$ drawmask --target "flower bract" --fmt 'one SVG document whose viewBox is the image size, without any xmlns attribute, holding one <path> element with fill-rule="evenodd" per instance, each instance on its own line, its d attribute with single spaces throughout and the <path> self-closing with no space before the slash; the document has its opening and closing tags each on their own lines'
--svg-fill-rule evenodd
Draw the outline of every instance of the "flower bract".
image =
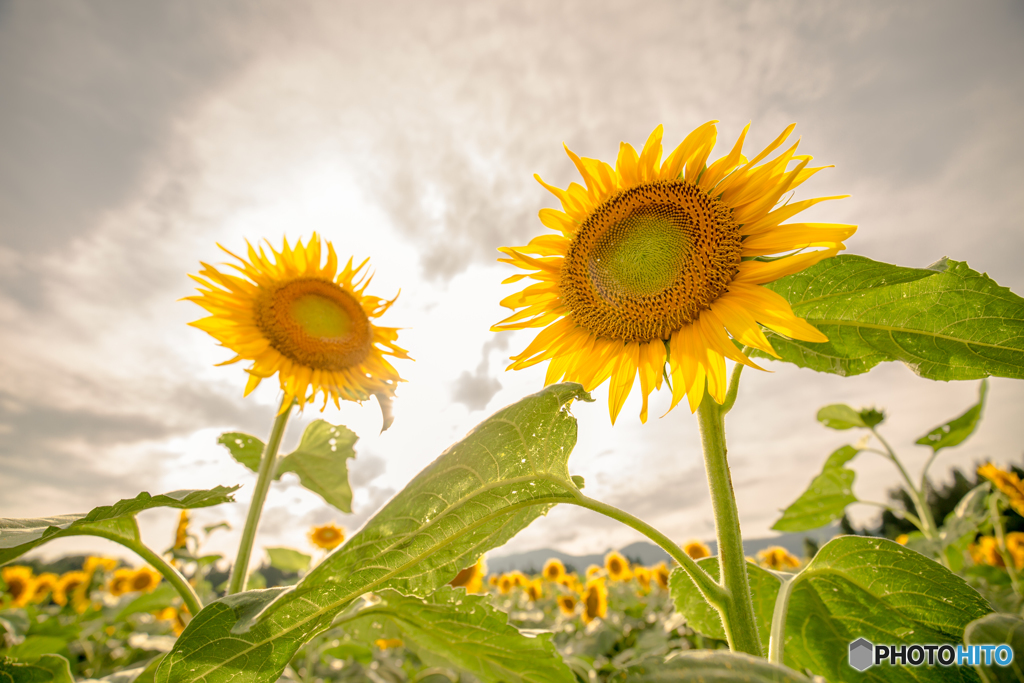
<svg viewBox="0 0 1024 683">
<path fill-rule="evenodd" d="M 248 246 L 247 259 L 224 250 L 239 262 L 230 265 L 237 275 L 205 264 L 193 279 L 200 284 L 198 296 L 186 297 L 212 314 L 191 324 L 211 335 L 237 355 L 223 364 L 251 361 L 246 396 L 263 380 L 277 374 L 285 397 L 282 410 L 295 398 L 302 407 L 322 394 L 325 408 L 329 398 L 340 408 L 340 400 L 363 401 L 376 394 L 385 412 L 385 428 L 390 420 L 385 405 L 393 397 L 397 383 L 403 380 L 384 356 L 407 359 L 407 352 L 396 345 L 398 329 L 373 325 L 372 321 L 381 316 L 393 303 L 365 293 L 372 278 L 367 271 L 367 260 L 354 266 L 352 258 L 341 268 L 334 247 L 314 233 L 306 245 L 298 240 L 293 247 L 285 240 L 281 249 Z"/>
<path fill-rule="evenodd" d="M 649 394 L 670 377 L 673 407 L 685 396 L 694 412 L 706 393 L 721 404 L 726 394 L 725 358 L 757 368 L 735 343 L 777 356 L 761 326 L 790 338 L 821 343 L 826 337 L 795 314 L 784 298 L 760 286 L 836 254 L 857 228 L 851 225 L 784 221 L 831 196 L 792 202 L 783 198 L 821 168 L 809 167 L 811 157 L 797 154 L 795 143 L 770 160 L 766 160 L 793 133 L 793 125 L 751 160 L 741 153 L 748 126 L 727 155 L 707 165 L 718 135 L 713 121 L 694 129 L 662 162 L 662 126 L 657 126 L 640 152 L 622 142 L 615 165 L 567 152 L 586 184 L 573 183 L 564 190 L 538 180 L 561 201 L 561 210 L 542 209 L 540 221 L 554 233 L 538 236 L 522 247 L 501 247 L 506 262 L 528 271 L 508 278 L 506 284 L 528 278 L 535 282 L 500 303 L 517 312 L 491 328 L 495 331 L 544 328 L 508 368 L 521 369 L 549 360 L 546 382 L 577 381 L 589 391 L 609 381 L 609 411 L 613 423 L 639 375 L 642 398 L 641 421 L 647 420 Z"/>
</svg>

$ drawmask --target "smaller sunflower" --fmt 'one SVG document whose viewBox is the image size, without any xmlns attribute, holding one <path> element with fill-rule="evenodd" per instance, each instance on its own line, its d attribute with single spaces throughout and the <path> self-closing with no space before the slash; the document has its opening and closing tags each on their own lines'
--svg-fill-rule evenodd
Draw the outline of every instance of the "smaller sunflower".
<svg viewBox="0 0 1024 683">
<path fill-rule="evenodd" d="M 542 574 L 545 579 L 552 582 L 558 582 L 566 573 L 565 565 L 558 558 L 550 558 L 546 562 L 542 571 Z"/>
<path fill-rule="evenodd" d="M 183 606 L 179 608 L 170 606 L 154 613 L 155 618 L 160 621 L 169 622 L 175 636 L 180 636 L 187 625 L 190 614 L 187 609 Z"/>
<path fill-rule="evenodd" d="M 605 618 L 607 615 L 608 601 L 608 591 L 604 578 L 599 578 L 588 581 L 585 589 L 581 597 L 581 600 L 584 606 L 582 614 L 583 621 L 588 624 L 599 618 Z"/>
<path fill-rule="evenodd" d="M 1017 474 L 998 468 L 990 462 L 977 469 L 979 475 L 991 481 L 993 485 L 1009 499 L 1010 507 L 1020 515 L 1024 515 L 1024 485 Z"/>
<path fill-rule="evenodd" d="M 119 562 L 116 558 L 97 556 L 88 556 L 83 565 L 83 571 L 90 576 L 100 569 L 104 572 L 112 572 L 117 566 Z"/>
<path fill-rule="evenodd" d="M 592 578 L 602 570 L 602 568 L 596 565 L 590 565 L 587 569 L 584 577 L 588 580 Z"/>
<path fill-rule="evenodd" d="M 541 577 L 533 580 L 528 581 L 524 587 L 525 593 L 531 601 L 535 602 L 543 598 L 543 583 Z"/>
<path fill-rule="evenodd" d="M 524 587 L 528 584 L 529 580 L 520 570 L 514 570 L 508 574 L 512 580 L 515 587 Z"/>
<path fill-rule="evenodd" d="M 516 585 L 515 579 L 509 574 L 503 574 L 498 577 L 497 584 L 498 589 L 501 594 L 506 595 L 510 593 Z"/>
<path fill-rule="evenodd" d="M 345 532 L 344 528 L 338 527 L 333 522 L 326 525 L 312 528 L 308 534 L 309 541 L 315 546 L 328 551 L 332 550 L 341 544 L 345 539 Z"/>
<path fill-rule="evenodd" d="M 131 586 L 132 581 L 135 571 L 129 568 L 117 568 L 114 572 L 112 577 L 108 584 L 108 592 L 114 597 L 119 597 L 133 590 Z"/>
<path fill-rule="evenodd" d="M 982 536 L 977 539 L 975 543 L 969 545 L 968 550 L 975 564 L 999 567 L 1005 567 L 1002 555 L 999 551 L 999 545 L 997 539 L 992 536 Z"/>
<path fill-rule="evenodd" d="M 154 569 L 148 566 L 144 566 L 132 573 L 129 582 L 130 590 L 145 593 L 153 592 L 162 579 L 162 575 Z"/>
<path fill-rule="evenodd" d="M 633 575 L 635 579 L 640 585 L 643 591 L 649 591 L 652 577 L 652 572 L 649 568 L 641 566 L 636 566 L 633 570 Z"/>
<path fill-rule="evenodd" d="M 35 578 L 32 602 L 39 604 L 47 600 L 54 589 L 60 577 L 53 573 L 44 573 L 39 575 Z"/>
<path fill-rule="evenodd" d="M 574 593 L 579 592 L 582 587 L 578 577 L 575 573 L 571 574 L 566 573 L 556 583 L 564 589 Z"/>
<path fill-rule="evenodd" d="M 557 604 L 560 611 L 565 616 L 570 617 L 574 615 L 576 610 L 577 600 L 572 596 L 568 595 L 558 596 Z"/>
<path fill-rule="evenodd" d="M 668 589 L 669 583 L 670 572 L 665 562 L 661 562 L 653 567 L 652 570 L 653 578 L 660 587 L 664 589 Z"/>
<path fill-rule="evenodd" d="M 1010 532 L 1005 536 L 1007 550 L 1012 558 L 1017 569 L 1024 569 L 1024 532 Z"/>
<path fill-rule="evenodd" d="M 761 565 L 770 569 L 777 570 L 787 570 L 799 568 L 801 563 L 799 559 L 780 546 L 773 546 L 757 552 L 757 557 Z"/>
<path fill-rule="evenodd" d="M 82 571 L 71 571 L 61 575 L 53 591 L 52 597 L 54 602 L 62 607 L 68 604 L 70 598 L 74 597 L 79 592 L 84 593 L 88 586 L 90 576 Z"/>
<path fill-rule="evenodd" d="M 632 576 L 629 561 L 617 551 L 611 551 L 605 556 L 604 567 L 607 572 L 609 579 L 613 581 L 628 581 Z"/>
<path fill-rule="evenodd" d="M 183 549 L 187 548 L 188 536 L 188 528 L 190 520 L 190 516 L 188 510 L 182 510 L 180 514 L 178 524 L 176 528 L 174 545 L 172 549 Z"/>
<path fill-rule="evenodd" d="M 341 271 L 334 247 L 314 233 L 305 246 L 300 240 L 292 247 L 285 239 L 281 252 L 267 244 L 271 254 L 248 245 L 248 260 L 220 247 L 240 263 L 229 265 L 240 275 L 231 275 L 205 263 L 194 280 L 200 284 L 199 295 L 185 298 L 205 308 L 212 315 L 191 323 L 237 354 L 223 364 L 251 360 L 246 396 L 264 380 L 277 374 L 285 396 L 281 410 L 287 409 L 293 397 L 302 406 L 313 402 L 318 394 L 323 393 L 324 408 L 330 399 L 340 408 L 340 400 L 361 402 L 376 394 L 385 414 L 385 430 L 390 424 L 389 404 L 398 382 L 403 381 L 384 356 L 409 360 L 406 351 L 395 344 L 399 329 L 375 326 L 371 321 L 383 315 L 393 303 L 364 293 L 372 278 L 366 270 L 367 260 L 355 267 L 351 258 Z"/>
<path fill-rule="evenodd" d="M 26 566 L 7 566 L 0 571 L 4 582 L 7 586 L 7 592 L 11 597 L 13 607 L 22 607 L 28 604 L 34 596 L 35 590 L 35 579 L 32 569 Z"/>
<path fill-rule="evenodd" d="M 711 552 L 709 546 L 698 540 L 691 540 L 685 544 L 682 548 L 687 555 L 692 559 L 696 560 L 711 556 Z"/>
<path fill-rule="evenodd" d="M 454 587 L 465 587 L 467 593 L 483 593 L 483 582 L 487 572 L 487 566 L 484 558 L 481 556 L 475 564 L 460 571 L 449 584 Z"/>
</svg>

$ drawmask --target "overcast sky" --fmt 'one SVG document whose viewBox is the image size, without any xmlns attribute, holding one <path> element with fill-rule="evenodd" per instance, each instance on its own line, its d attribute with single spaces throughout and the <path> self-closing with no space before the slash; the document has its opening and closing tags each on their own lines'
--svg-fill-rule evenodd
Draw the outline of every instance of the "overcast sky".
<svg viewBox="0 0 1024 683">
<path fill-rule="evenodd" d="M 1023 293 L 1024 117 L 1024 6 L 1019 2 L 522 2 L 95 2 L 0 0 L 0 516 L 27 517 L 82 511 L 139 493 L 243 483 L 238 504 L 201 511 L 201 523 L 227 519 L 239 530 L 254 477 L 214 444 L 218 433 L 241 429 L 266 439 L 278 397 L 272 381 L 244 400 L 242 367 L 213 368 L 231 355 L 187 323 L 203 314 L 187 297 L 200 261 L 223 261 L 215 243 L 239 250 L 246 240 L 297 238 L 318 230 L 344 254 L 372 258 L 377 296 L 402 295 L 380 324 L 404 328 L 399 341 L 418 360 L 397 366 L 408 382 L 399 389 L 395 427 L 381 436 L 374 402 L 323 414 L 360 434 L 352 475 L 356 513 L 342 516 L 288 477 L 272 488 L 258 542 L 304 548 L 307 527 L 333 520 L 353 530 L 426 464 L 488 414 L 542 387 L 544 367 L 506 374 L 507 357 L 529 342 L 530 333 L 490 333 L 487 328 L 506 314 L 496 303 L 517 288 L 498 284 L 512 269 L 495 262 L 497 246 L 522 244 L 543 231 L 535 213 L 554 201 L 531 174 L 563 187 L 577 176 L 560 143 L 584 155 L 613 161 L 620 139 L 639 147 L 659 122 L 671 147 L 701 122 L 719 119 L 721 156 L 749 120 L 751 150 L 797 121 L 802 151 L 832 168 L 802 186 L 799 197 L 851 193 L 852 198 L 815 207 L 814 219 L 859 224 L 848 252 L 915 267 L 949 255 Z M 891 363 L 849 380 L 771 362 L 772 373 L 746 372 L 728 427 L 731 463 L 746 536 L 762 536 L 834 449 L 852 436 L 824 429 L 813 419 L 819 406 L 839 401 L 887 408 L 890 440 L 915 468 L 929 451 L 912 441 L 975 402 L 977 383 L 933 383 Z M 713 537 L 713 525 L 693 417 L 682 407 L 660 420 L 668 396 L 655 396 L 648 425 L 638 423 L 639 399 L 631 397 L 614 429 L 607 421 L 607 385 L 595 391 L 596 403 L 575 406 L 581 433 L 569 470 L 586 478 L 588 494 L 638 514 L 680 541 Z M 984 421 L 974 439 L 940 457 L 936 472 L 986 459 L 1022 463 L 1024 390 L 1020 382 L 994 380 Z M 637 540 L 635 533 L 586 511 L 560 508 L 517 537 L 503 552 L 553 546 L 570 553 L 595 552 Z M 886 463 L 861 456 L 856 492 L 877 500 L 896 479 Z M 170 544 L 176 514 L 158 510 L 142 515 L 143 533 L 159 550 Z M 47 554 L 113 545 L 71 538 L 48 547 Z M 286 448 L 319 413 L 309 411 L 291 425 Z M 234 548 L 233 535 L 221 531 L 208 548 Z"/>
</svg>

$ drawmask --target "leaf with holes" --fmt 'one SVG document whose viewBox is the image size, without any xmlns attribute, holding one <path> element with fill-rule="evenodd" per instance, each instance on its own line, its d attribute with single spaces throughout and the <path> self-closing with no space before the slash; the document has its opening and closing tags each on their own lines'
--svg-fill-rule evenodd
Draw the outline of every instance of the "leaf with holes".
<svg viewBox="0 0 1024 683">
<path fill-rule="evenodd" d="M 358 613 L 353 620 L 344 622 L 344 630 L 364 643 L 371 643 L 380 638 L 399 638 L 428 665 L 443 666 L 448 664 L 467 672 L 485 683 L 574 683 L 575 677 L 556 651 L 550 632 L 529 638 L 508 622 L 508 615 L 492 606 L 488 597 L 467 594 L 464 589 L 444 587 L 426 598 L 404 596 L 394 591 L 384 591 L 378 594 L 380 602 Z"/>
<path fill-rule="evenodd" d="M 927 268 L 908 268 L 876 262 L 861 256 L 840 255 L 765 285 L 785 298 L 796 313 L 829 337 L 827 342 L 817 343 L 787 339 L 775 333 L 767 333 L 774 349 L 784 361 L 819 371 L 847 376 L 865 373 L 881 362 L 901 361 L 922 377 L 938 380 L 969 380 L 994 376 L 1024 379 L 1024 299 L 963 263 L 945 259 Z M 759 350 L 751 354 L 763 358 L 771 357 Z"/>
<path fill-rule="evenodd" d="M 450 581 L 460 570 L 472 564 L 487 550 L 500 546 L 557 503 L 574 501 L 579 493 L 568 472 L 567 461 L 576 441 L 577 424 L 568 409 L 574 400 L 591 400 L 579 384 L 553 385 L 490 416 L 428 466 L 341 547 L 322 562 L 295 587 L 242 593 L 210 604 L 195 616 L 159 668 L 157 680 L 164 683 L 275 682 L 302 643 L 324 630 L 362 594 L 391 588 L 407 595 L 426 596 Z"/>
<path fill-rule="evenodd" d="M 133 541 L 139 540 L 134 515 L 145 510 L 158 507 L 168 507 L 182 509 L 191 509 L 211 506 L 234 501 L 232 493 L 239 487 L 218 487 L 208 490 L 182 490 L 154 496 L 144 492 L 131 499 L 124 499 L 112 505 L 98 507 L 86 514 L 61 515 L 47 518 L 19 519 L 0 519 L 0 564 L 8 562 L 43 543 L 65 536 L 96 535 L 108 538 L 112 537 Z"/>
<path fill-rule="evenodd" d="M 232 457 L 238 462 L 254 472 L 258 472 L 260 463 L 265 447 L 264 443 L 255 437 L 247 434 L 236 432 L 222 433 L 218 438 L 217 443 L 227 448 Z"/>
<path fill-rule="evenodd" d="M 346 513 L 351 513 L 352 492 L 348 479 L 347 460 L 355 457 L 354 445 L 358 439 L 354 432 L 341 425 L 333 425 L 323 420 L 316 420 L 307 427 L 296 450 L 279 460 L 276 477 L 288 472 L 297 474 L 303 487 L 318 494 L 329 504 Z"/>
</svg>

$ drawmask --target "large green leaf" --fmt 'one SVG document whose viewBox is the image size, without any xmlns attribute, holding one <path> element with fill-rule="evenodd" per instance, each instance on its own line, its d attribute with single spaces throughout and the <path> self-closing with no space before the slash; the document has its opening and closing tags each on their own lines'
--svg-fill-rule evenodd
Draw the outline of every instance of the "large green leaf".
<svg viewBox="0 0 1024 683">
<path fill-rule="evenodd" d="M 986 601 L 961 578 L 925 556 L 885 539 L 847 536 L 831 540 L 793 580 L 785 632 L 784 661 L 788 666 L 823 676 L 831 683 L 874 681 L 977 681 L 974 671 L 966 668 L 933 666 L 907 667 L 882 665 L 871 667 L 861 674 L 847 664 L 850 643 L 862 637 L 872 643 L 885 645 L 961 643 L 968 623 L 992 611 Z"/>
<path fill-rule="evenodd" d="M 917 444 L 930 446 L 935 453 L 944 448 L 957 446 L 969 437 L 975 430 L 979 421 L 984 408 L 988 385 L 987 380 L 983 380 L 979 390 L 979 401 L 962 415 L 932 430 L 927 434 L 916 441 Z"/>
<path fill-rule="evenodd" d="M 823 332 L 830 340 L 824 343 L 802 342 L 769 333 L 770 341 L 782 360 L 807 368 L 842 375 L 863 374 L 882 361 L 901 361 L 924 378 L 939 380 L 980 379 L 989 376 L 1024 378 L 1024 299 L 969 268 L 966 263 L 945 259 L 925 269 L 906 268 L 873 261 L 859 256 L 841 255 L 765 285 L 785 297 L 796 313 Z M 763 352 L 754 351 L 752 355 L 768 358 Z"/>
<path fill-rule="evenodd" d="M 461 588 L 444 587 L 426 598 L 405 596 L 390 590 L 379 593 L 380 602 L 358 613 L 355 619 L 344 624 L 344 630 L 367 644 L 379 638 L 399 638 L 427 664 L 440 665 L 448 664 L 467 672 L 486 683 L 559 683 L 574 683 L 575 677 L 557 652 L 549 634 L 528 637 L 509 624 L 507 614 L 493 607 L 486 596 L 469 595 Z"/>
<path fill-rule="evenodd" d="M 279 460 L 276 476 L 289 472 L 297 474 L 303 487 L 318 494 L 329 504 L 346 513 L 351 513 L 352 492 L 348 479 L 347 460 L 355 457 L 354 445 L 358 438 L 355 433 L 341 425 L 332 425 L 323 420 L 316 420 L 307 427 L 296 450 Z"/>
<path fill-rule="evenodd" d="M 670 574 L 670 592 L 677 611 L 686 617 L 689 626 L 700 633 L 716 639 L 726 640 L 726 635 L 718 611 L 707 602 L 683 568 L 675 567 Z M 746 566 L 762 645 L 767 646 L 773 611 L 780 584 L 780 580 L 770 572 L 751 562 L 747 562 Z M 717 556 L 698 560 L 698 564 L 717 582 L 720 575 Z"/>
<path fill-rule="evenodd" d="M 254 436 L 238 432 L 228 432 L 220 435 L 217 443 L 226 447 L 235 460 L 254 472 L 258 472 L 261 459 L 266 445 Z"/>
<path fill-rule="evenodd" d="M 0 519 L 0 565 L 8 562 L 41 544 L 53 539 L 66 536 L 87 535 L 113 536 L 132 541 L 138 541 L 138 530 L 133 518 L 140 511 L 158 507 L 169 507 L 183 509 L 201 508 L 234 501 L 232 494 L 238 487 L 219 486 L 209 490 L 182 490 L 154 496 L 144 492 L 131 499 L 124 499 L 110 506 L 98 507 L 86 514 L 61 515 L 47 518 L 19 519 Z"/>
<path fill-rule="evenodd" d="M 812 679 L 781 665 L 773 664 L 763 659 L 744 654 L 724 651 L 701 650 L 701 651 L 675 653 L 664 660 L 648 660 L 613 675 L 609 680 L 617 683 L 662 682 L 694 681 L 700 683 L 812 683 Z"/>
<path fill-rule="evenodd" d="M 65 658 L 54 654 L 46 654 L 30 662 L 21 662 L 5 657 L 0 657 L 0 683 L 74 683 L 74 679 L 71 673 L 69 663 Z"/>
<path fill-rule="evenodd" d="M 311 556 L 290 548 L 285 548 L 266 548 L 271 566 L 285 572 L 303 572 L 309 569 L 311 560 Z"/>
<path fill-rule="evenodd" d="M 558 502 L 572 502 L 579 494 L 568 473 L 567 460 L 576 441 L 577 424 L 567 408 L 576 399 L 590 400 L 579 384 L 553 385 L 492 415 L 422 471 L 358 532 L 293 588 L 287 590 L 273 589 L 240 594 L 210 604 L 194 618 L 159 668 L 157 680 L 165 683 L 268 682 L 276 680 L 294 653 L 306 640 L 329 627 L 333 619 L 364 593 L 392 588 L 408 595 L 428 596 L 488 550 L 500 546 Z"/>
<path fill-rule="evenodd" d="M 1014 658 L 1009 666 L 987 665 L 974 666 L 985 683 L 1024 683 L 1024 663 L 1021 659 L 1024 655 L 1024 619 L 1017 615 L 1002 613 L 995 613 L 986 616 L 969 624 L 965 630 L 964 641 L 967 645 L 990 644 L 1008 644 L 1014 653 Z"/>
<path fill-rule="evenodd" d="M 819 528 L 841 517 L 848 505 L 858 500 L 852 492 L 852 487 L 856 472 L 843 466 L 859 453 L 860 449 L 847 445 L 838 449 L 830 455 L 822 471 L 811 483 L 808 488 L 797 500 L 784 510 L 782 517 L 771 527 L 778 531 L 797 532 Z"/>
</svg>

